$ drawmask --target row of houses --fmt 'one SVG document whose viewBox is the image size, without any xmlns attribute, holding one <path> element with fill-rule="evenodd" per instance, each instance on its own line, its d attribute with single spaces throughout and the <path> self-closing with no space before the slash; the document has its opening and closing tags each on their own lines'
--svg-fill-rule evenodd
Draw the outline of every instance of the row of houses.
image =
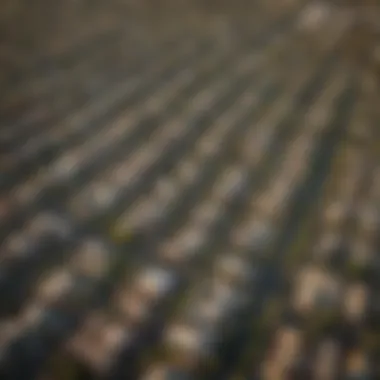
<svg viewBox="0 0 380 380">
<path fill-rule="evenodd" d="M 365 343 L 376 315 L 377 257 L 379 170 L 370 137 L 375 134 L 363 118 L 363 100 L 345 103 L 355 80 L 351 66 L 333 59 L 343 26 L 334 22 L 325 29 L 330 38 L 305 59 L 307 40 L 295 20 L 302 4 L 287 2 L 281 6 L 261 2 L 255 25 L 241 26 L 235 30 L 242 35 L 239 43 L 220 41 L 231 33 L 222 20 L 209 32 L 177 26 L 175 39 L 167 30 L 157 37 L 158 47 L 147 48 L 144 66 L 117 51 L 131 47 L 126 36 L 108 46 L 110 55 L 120 59 L 103 83 L 95 85 L 96 92 L 71 109 L 46 120 L 37 114 L 28 132 L 27 111 L 15 127 L 0 135 L 12 146 L 4 160 L 7 178 L 0 183 L 0 234 L 4 239 L 0 246 L 0 369 L 9 377 L 32 378 L 38 375 L 56 379 L 57 369 L 45 368 L 51 354 L 63 357 L 63 367 L 78 366 L 92 377 L 143 379 L 233 379 L 236 372 L 245 378 L 298 379 L 371 378 L 375 375 L 372 346 Z M 317 212 L 316 229 L 310 232 L 299 262 L 287 272 L 286 230 L 300 230 L 306 220 L 292 221 L 299 208 L 310 210 L 304 188 L 311 184 L 316 187 L 324 178 L 315 179 L 314 165 L 324 158 L 318 153 L 338 135 L 346 137 L 340 166 L 329 173 L 333 189 Z M 100 57 L 79 60 L 68 76 L 79 77 L 87 69 L 101 71 L 108 66 Z M 266 307 L 273 298 L 280 300 L 275 318 L 266 320 Z M 352 123 L 340 129 L 338 120 L 353 107 Z M 237 369 L 241 357 L 248 358 L 248 365 Z M 25 176 L 19 174 L 20 167 L 28 163 Z M 260 352 L 250 356 L 251 342 Z"/>
</svg>

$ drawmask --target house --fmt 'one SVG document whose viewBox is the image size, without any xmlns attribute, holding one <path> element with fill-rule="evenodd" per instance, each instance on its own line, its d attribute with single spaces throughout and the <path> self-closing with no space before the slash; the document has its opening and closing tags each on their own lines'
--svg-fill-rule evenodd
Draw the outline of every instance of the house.
<svg viewBox="0 0 380 380">
<path fill-rule="evenodd" d="M 145 373 L 138 380 L 191 380 L 192 378 L 190 374 L 184 369 L 176 368 L 168 364 L 155 364 L 149 367 Z"/>
<path fill-rule="evenodd" d="M 243 222 L 241 226 L 234 232 L 232 238 L 232 242 L 238 247 L 250 249 L 254 250 L 255 252 L 259 252 L 265 250 L 268 246 L 272 240 L 275 232 L 274 226 L 269 222 L 260 218 L 256 216 Z"/>
<path fill-rule="evenodd" d="M 313 256 L 317 261 L 328 262 L 334 259 L 339 255 L 340 251 L 343 247 L 344 241 L 344 237 L 340 231 L 327 230 L 319 235 L 318 239 L 313 249 Z"/>
<path fill-rule="evenodd" d="M 151 197 L 149 198 L 145 198 L 136 203 L 131 210 L 129 209 L 118 219 L 116 225 L 115 230 L 117 237 L 123 240 L 123 236 L 130 234 L 150 226 L 157 220 L 162 216 L 162 206 L 159 201 Z"/>
<path fill-rule="evenodd" d="M 361 323 L 365 317 L 368 303 L 369 299 L 369 294 L 368 289 L 365 285 L 361 283 L 357 283 L 349 286 L 346 290 L 343 305 L 345 315 L 348 320 L 353 323 Z"/>
<path fill-rule="evenodd" d="M 102 311 L 97 311 L 92 313 L 85 319 L 84 323 L 81 327 L 67 342 L 65 346 L 66 350 L 72 355 L 85 364 L 96 373 L 104 373 L 112 366 L 113 360 L 117 360 L 117 354 L 129 346 L 133 344 L 133 332 L 123 323 L 114 319 L 108 314 Z"/>
<path fill-rule="evenodd" d="M 96 179 L 90 183 L 79 193 L 73 197 L 70 203 L 70 210 L 73 214 L 85 219 L 90 218 L 107 209 L 115 202 L 119 189 L 110 182 L 103 179 Z"/>
<path fill-rule="evenodd" d="M 279 328 L 273 344 L 273 349 L 263 364 L 262 370 L 263 380 L 285 380 L 287 375 L 298 361 L 302 352 L 302 334 L 301 330 L 286 326 Z"/>
<path fill-rule="evenodd" d="M 214 194 L 215 198 L 221 201 L 226 201 L 232 197 L 244 186 L 246 178 L 245 175 L 245 171 L 239 166 L 232 166 L 226 168 L 222 178 L 215 186 L 214 190 Z"/>
<path fill-rule="evenodd" d="M 194 209 L 190 211 L 190 217 L 192 221 L 195 225 L 201 229 L 206 229 L 212 225 L 215 221 L 219 219 L 223 212 L 223 206 L 218 202 L 213 199 L 207 199 L 201 203 Z"/>
<path fill-rule="evenodd" d="M 330 274 L 322 269 L 312 266 L 308 266 L 301 270 L 295 283 L 294 306 L 296 310 L 302 313 L 308 313 L 315 309 L 330 309 L 338 307 L 342 291 L 342 284 Z"/>
<path fill-rule="evenodd" d="M 74 151 L 69 151 L 64 154 L 54 161 L 50 166 L 48 170 L 49 176 L 52 182 L 57 180 L 60 181 L 66 180 L 74 175 L 77 169 L 83 159 L 83 153 L 73 150 Z"/>
<path fill-rule="evenodd" d="M 370 364 L 366 353 L 359 349 L 355 349 L 350 352 L 347 356 L 346 360 L 345 373 L 345 380 L 368 380 L 372 379 L 371 372 Z"/>
<path fill-rule="evenodd" d="M 323 209 L 322 222 L 324 226 L 333 228 L 341 226 L 346 219 L 352 212 L 352 208 L 350 203 L 345 202 L 341 200 L 335 200 L 327 204 Z"/>
<path fill-rule="evenodd" d="M 149 267 L 145 269 L 138 273 L 134 283 L 134 287 L 142 296 L 152 300 L 155 300 L 163 297 L 172 290 L 176 283 L 177 277 L 175 273 L 163 268 L 158 266 L 156 267 Z"/>
<path fill-rule="evenodd" d="M 374 263 L 376 255 L 376 249 L 374 245 L 371 240 L 366 239 L 362 236 L 355 236 L 351 244 L 351 255 L 350 259 L 352 263 L 361 267 L 369 267 Z"/>
<path fill-rule="evenodd" d="M 339 363 L 341 354 L 339 344 L 335 341 L 331 339 L 325 339 L 318 345 L 315 358 L 314 365 L 314 371 L 313 380 L 333 380 L 337 377 L 339 369 Z"/>
<path fill-rule="evenodd" d="M 42 278 L 36 286 L 35 297 L 36 302 L 42 305 L 47 305 L 51 304 L 65 296 L 68 292 L 74 288 L 75 284 L 75 279 L 72 273 L 67 268 L 61 267 L 60 269 L 50 272 Z"/>
<path fill-rule="evenodd" d="M 79 246 L 74 253 L 70 261 L 69 265 L 73 273 L 75 273 L 97 279 L 104 278 L 109 272 L 111 265 L 111 253 L 104 243 L 95 239 L 88 239 Z"/>
<path fill-rule="evenodd" d="M 26 231 L 18 231 L 10 234 L 6 237 L 4 242 L 1 245 L 1 252 L 3 263 L 7 261 L 17 260 L 21 258 L 29 256 L 32 243 L 32 239 Z"/>
<path fill-rule="evenodd" d="M 181 193 L 182 188 L 182 184 L 179 179 L 173 176 L 169 176 L 158 180 L 154 187 L 153 192 L 152 190 L 151 198 L 147 198 L 148 202 L 153 201 L 160 203 L 168 204 L 178 198 Z"/>
<path fill-rule="evenodd" d="M 116 309 L 120 311 L 121 315 L 132 324 L 135 326 L 140 325 L 150 316 L 150 310 L 151 310 L 149 301 L 145 298 L 136 290 L 120 288 L 115 295 L 114 302 Z"/>
<path fill-rule="evenodd" d="M 380 208 L 376 199 L 372 202 L 368 202 L 360 207 L 358 211 L 359 215 L 358 214 L 360 226 L 364 233 L 372 235 L 377 233 L 379 231 L 380 223 Z"/>
<path fill-rule="evenodd" d="M 238 283 L 246 283 L 253 278 L 255 274 L 250 265 L 245 259 L 233 254 L 228 255 L 224 255 L 216 258 L 216 261 L 214 269 L 214 275 L 222 281 L 233 284 Z"/>
<path fill-rule="evenodd" d="M 134 277 L 118 288 L 113 301 L 115 306 L 122 314 L 126 319 L 135 325 L 139 325 L 151 317 L 152 308 L 170 292 L 172 291 L 177 283 L 177 278 L 175 274 L 160 267 L 147 267 L 136 273 Z"/>
<path fill-rule="evenodd" d="M 199 226 L 194 224 L 190 224 L 183 227 L 173 239 L 163 246 L 160 256 L 164 259 L 174 262 L 181 263 L 198 254 L 207 237 L 207 231 Z"/>
<path fill-rule="evenodd" d="M 178 162 L 178 166 L 175 170 L 175 177 L 179 185 L 180 184 L 187 183 L 191 183 L 196 178 L 199 173 L 199 168 L 200 170 L 199 163 L 192 157 L 191 156 L 191 160 L 182 160 Z M 173 192 L 174 187 L 168 189 Z M 163 189 L 160 191 L 164 191 L 164 185 L 160 188 Z"/>
<path fill-rule="evenodd" d="M 196 327 L 182 323 L 176 323 L 168 327 L 164 337 L 164 342 L 172 353 L 181 357 L 185 356 L 192 361 L 197 361 L 208 354 L 213 340 L 211 334 Z"/>
<path fill-rule="evenodd" d="M 37 237 L 41 237 L 52 236 L 61 239 L 65 239 L 69 238 L 72 232 L 71 226 L 69 225 L 68 221 L 58 215 L 51 213 L 40 213 L 33 218 L 27 228 L 29 233 L 33 236 Z"/>
</svg>

